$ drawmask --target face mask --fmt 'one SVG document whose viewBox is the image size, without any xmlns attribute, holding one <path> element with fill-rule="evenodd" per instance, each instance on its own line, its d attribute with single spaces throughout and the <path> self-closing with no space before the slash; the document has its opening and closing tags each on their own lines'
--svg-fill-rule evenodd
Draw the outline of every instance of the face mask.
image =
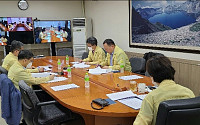
<svg viewBox="0 0 200 125">
<path fill-rule="evenodd" d="M 92 51 L 92 47 L 88 47 L 88 50 L 91 51 Z"/>
<path fill-rule="evenodd" d="M 25 67 L 31 69 L 32 67 L 32 62 L 31 62 Z"/>
<path fill-rule="evenodd" d="M 156 87 L 157 87 L 159 86 L 160 85 L 155 82 L 154 81 L 152 77 L 151 76 L 152 84 Z"/>
</svg>

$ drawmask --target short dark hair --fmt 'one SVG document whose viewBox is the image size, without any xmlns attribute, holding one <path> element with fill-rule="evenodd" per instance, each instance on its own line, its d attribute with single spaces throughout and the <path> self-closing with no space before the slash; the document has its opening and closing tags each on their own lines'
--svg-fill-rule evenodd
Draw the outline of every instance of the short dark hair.
<svg viewBox="0 0 200 125">
<path fill-rule="evenodd" d="M 29 60 L 30 59 L 35 56 L 33 54 L 31 51 L 27 50 L 22 50 L 19 52 L 18 59 L 18 60 L 27 59 Z"/>
<path fill-rule="evenodd" d="M 42 31 L 43 32 L 47 29 L 45 28 L 43 28 Z"/>
<path fill-rule="evenodd" d="M 10 50 L 12 51 L 10 52 L 14 52 L 16 50 L 20 50 L 23 45 L 23 43 L 19 41 L 13 40 L 11 44 Z"/>
<path fill-rule="evenodd" d="M 107 39 L 102 43 L 105 44 L 105 43 L 109 46 L 114 45 L 115 47 L 115 44 L 113 40 L 111 39 Z"/>
<path fill-rule="evenodd" d="M 97 39 L 94 37 L 89 37 L 86 42 L 87 43 L 93 45 L 91 46 L 96 45 L 97 47 Z"/>
<path fill-rule="evenodd" d="M 174 80 L 174 77 L 175 71 L 171 64 L 171 62 L 167 57 L 160 55 L 156 55 L 158 56 L 154 56 L 148 60 L 146 65 L 147 71 L 150 75 L 151 76 L 152 76 L 155 82 L 160 83 L 164 80 L 168 79 L 170 80 Z"/>
</svg>

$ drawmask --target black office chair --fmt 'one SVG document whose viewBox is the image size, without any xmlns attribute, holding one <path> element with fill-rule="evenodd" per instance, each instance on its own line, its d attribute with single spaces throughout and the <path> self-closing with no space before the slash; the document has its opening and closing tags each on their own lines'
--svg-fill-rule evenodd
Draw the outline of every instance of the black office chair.
<svg viewBox="0 0 200 125">
<path fill-rule="evenodd" d="M 183 99 L 175 100 L 171 100 L 165 101 L 160 103 L 158 110 L 157 116 L 156 125 L 199 125 L 200 123 L 200 97 L 195 97 L 197 98 Z"/>
<path fill-rule="evenodd" d="M 6 74 L 7 76 L 8 72 L 8 71 L 1 66 L 0 67 L 0 74 Z"/>
<path fill-rule="evenodd" d="M 131 71 L 134 73 L 140 74 L 144 75 L 145 71 L 145 59 L 143 58 L 133 57 L 135 58 L 131 58 L 129 59 L 132 69 Z"/>
<path fill-rule="evenodd" d="M 67 55 L 72 57 L 73 56 L 73 52 L 71 48 L 60 48 L 62 49 L 58 49 L 57 56 L 66 56 Z"/>
<path fill-rule="evenodd" d="M 68 109 L 64 108 L 58 104 L 55 100 L 46 102 L 40 102 L 37 96 L 36 95 L 35 91 L 31 88 L 23 81 L 19 81 L 19 86 L 22 98 L 23 113 L 23 117 L 27 125 L 49 125 L 57 123 L 61 123 L 66 121 L 69 120 L 69 122 L 72 118 L 71 111 Z"/>
<path fill-rule="evenodd" d="M 86 59 L 87 58 L 89 53 L 88 52 L 84 52 L 82 55 L 82 59 Z"/>
</svg>

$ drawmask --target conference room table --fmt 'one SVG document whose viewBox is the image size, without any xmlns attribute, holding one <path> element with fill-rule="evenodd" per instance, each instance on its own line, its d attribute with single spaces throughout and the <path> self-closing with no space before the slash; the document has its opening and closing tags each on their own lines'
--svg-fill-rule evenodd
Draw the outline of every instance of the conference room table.
<svg viewBox="0 0 200 125">
<path fill-rule="evenodd" d="M 134 120 L 137 115 L 139 111 L 131 108 L 116 101 L 116 103 L 105 107 L 101 110 L 96 110 L 91 107 L 91 103 L 93 99 L 101 98 L 105 99 L 108 98 L 106 94 L 125 90 L 130 88 L 130 80 L 128 81 L 123 80 L 119 79 L 119 76 L 131 75 L 135 74 L 130 72 L 125 71 L 124 73 L 111 73 L 99 75 L 95 75 L 89 74 L 90 84 L 90 88 L 85 88 L 85 84 L 84 79 L 85 73 L 88 72 L 88 68 L 72 68 L 72 77 L 64 81 L 57 82 L 51 83 L 44 83 L 40 84 L 41 88 L 44 90 L 62 105 L 67 108 L 68 108 L 74 112 L 78 113 L 84 118 L 86 125 L 124 125 L 132 125 Z M 52 68 L 53 73 L 58 71 L 57 66 L 57 62 L 59 58 L 61 60 L 62 68 L 66 67 L 65 60 L 64 56 L 49 56 L 44 58 L 34 59 L 33 66 L 48 66 Z M 61 85 L 71 84 L 73 83 L 81 87 L 77 88 L 59 91 L 55 91 L 50 87 Z M 139 75 L 143 77 L 142 79 L 138 79 L 134 80 L 138 83 L 145 83 L 148 85 L 152 84 L 150 78 L 145 76 Z M 70 57 L 70 62 L 78 61 L 81 59 Z M 94 65 L 89 67 L 90 69 L 95 67 Z M 95 108 L 99 106 L 94 104 Z"/>
<path fill-rule="evenodd" d="M 45 39 L 42 39 L 41 43 L 54 42 L 67 42 L 67 40 L 64 36 L 63 38 L 60 34 L 55 34 L 57 33 L 54 31 L 48 31 L 49 34 L 46 34 L 50 36 L 46 36 Z M 50 41 L 46 38 L 50 37 Z M 58 33 L 58 31 L 56 32 Z"/>
</svg>

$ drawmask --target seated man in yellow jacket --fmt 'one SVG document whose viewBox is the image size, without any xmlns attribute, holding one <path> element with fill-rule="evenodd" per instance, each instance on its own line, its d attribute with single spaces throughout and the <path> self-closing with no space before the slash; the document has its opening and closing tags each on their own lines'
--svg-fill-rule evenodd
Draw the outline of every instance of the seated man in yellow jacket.
<svg viewBox="0 0 200 125">
<path fill-rule="evenodd" d="M 111 39 L 106 39 L 103 43 L 104 48 L 107 53 L 107 56 L 105 61 L 99 64 L 104 67 L 102 68 L 116 70 L 120 70 L 120 65 L 123 65 L 124 66 L 124 70 L 127 71 L 131 71 L 131 68 L 130 63 L 128 57 L 122 49 L 115 45 L 114 41 Z"/>
<path fill-rule="evenodd" d="M 5 57 L 3 62 L 2 67 L 8 71 L 9 71 L 10 67 L 16 62 L 18 61 L 18 57 L 17 57 L 19 53 L 20 50 L 23 50 L 23 43 L 19 41 L 13 40 L 15 41 L 12 41 L 10 50 L 12 51 L 10 52 L 9 53 L 6 57 Z M 43 68 L 39 68 L 34 69 L 27 69 L 27 72 L 40 72 L 44 70 Z"/>
<path fill-rule="evenodd" d="M 98 64 L 104 61 L 105 59 L 105 53 L 101 47 L 97 46 L 97 39 L 94 37 L 89 37 L 86 42 L 89 50 L 89 53 L 88 58 L 87 58 L 83 60 L 80 60 L 87 63 L 85 64 Z"/>
<path fill-rule="evenodd" d="M 21 50 L 19 53 L 18 57 L 18 61 L 15 62 L 10 68 L 8 72 L 8 77 L 14 84 L 17 89 L 19 89 L 19 85 L 18 84 L 20 80 L 24 80 L 26 84 L 27 83 L 30 87 L 30 85 L 44 83 L 50 80 L 53 80 L 54 79 L 54 75 L 51 75 L 47 77 L 37 78 L 32 77 L 31 73 L 29 73 L 27 72 L 25 67 L 30 63 L 33 62 L 33 56 L 32 52 L 31 52 L 28 50 Z"/>
</svg>

